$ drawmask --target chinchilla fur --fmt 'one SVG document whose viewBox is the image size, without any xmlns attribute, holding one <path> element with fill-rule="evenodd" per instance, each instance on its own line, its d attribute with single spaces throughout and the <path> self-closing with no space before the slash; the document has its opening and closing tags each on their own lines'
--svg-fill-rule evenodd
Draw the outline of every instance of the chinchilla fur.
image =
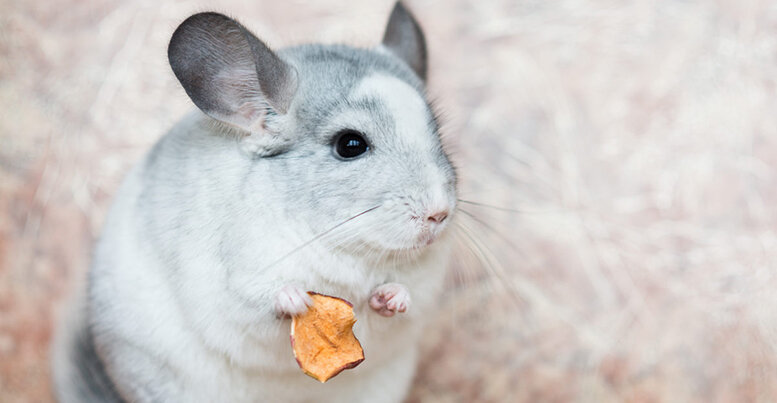
<svg viewBox="0 0 777 403">
<path fill-rule="evenodd" d="M 175 75 L 197 108 L 172 128 L 128 175 L 113 204 L 94 255 L 85 292 L 61 330 L 57 341 L 55 375 L 58 398 L 64 402 L 132 401 L 137 402 L 399 402 L 404 398 L 414 373 L 423 321 L 435 313 L 450 248 L 446 217 L 456 214 L 456 175 L 440 141 L 437 120 L 425 96 L 426 50 L 422 32 L 410 13 L 398 2 L 389 20 L 383 42 L 371 50 L 339 45 L 305 45 L 273 51 L 233 19 L 214 13 L 198 13 L 182 23 L 173 35 L 168 54 Z M 354 329 L 367 357 L 361 365 L 321 384 L 303 374 L 290 352 L 288 316 L 307 310 L 308 290 L 341 297 L 353 303 L 357 322 Z"/>
</svg>

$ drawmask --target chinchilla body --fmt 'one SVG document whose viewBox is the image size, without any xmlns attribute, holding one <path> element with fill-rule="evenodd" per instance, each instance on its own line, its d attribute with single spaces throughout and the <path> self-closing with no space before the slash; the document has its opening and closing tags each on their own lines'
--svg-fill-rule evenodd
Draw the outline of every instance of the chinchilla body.
<svg viewBox="0 0 777 403">
<path fill-rule="evenodd" d="M 196 14 L 181 25 L 171 41 L 169 56 L 175 74 L 199 109 L 189 114 L 159 141 L 127 177 L 116 195 L 96 249 L 80 307 L 60 333 L 54 370 L 58 397 L 63 402 L 108 401 L 169 402 L 399 402 L 405 397 L 414 373 L 425 319 L 435 314 L 435 301 L 441 293 L 451 238 L 444 228 L 455 207 L 455 173 L 440 143 L 437 122 L 424 96 L 425 54 L 422 41 L 398 46 L 391 29 L 421 31 L 400 4 L 394 9 L 383 45 L 371 50 L 340 46 L 308 45 L 272 52 L 235 21 L 214 13 Z M 298 312 L 283 303 L 286 285 L 344 298 L 353 304 L 357 322 L 353 330 L 364 348 L 365 362 L 322 384 L 304 375 L 293 356 L 289 340 L 290 320 L 282 314 Z M 404 284 L 413 300 L 410 308 L 379 315 L 371 304 L 375 289 L 386 283 Z"/>
</svg>

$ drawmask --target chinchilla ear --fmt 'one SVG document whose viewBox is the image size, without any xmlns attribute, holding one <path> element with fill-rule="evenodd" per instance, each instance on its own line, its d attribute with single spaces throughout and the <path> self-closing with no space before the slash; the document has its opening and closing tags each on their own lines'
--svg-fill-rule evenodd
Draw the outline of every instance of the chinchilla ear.
<svg viewBox="0 0 777 403">
<path fill-rule="evenodd" d="M 383 37 L 382 44 L 394 54 L 406 62 L 424 82 L 426 81 L 427 69 L 427 53 L 425 39 L 420 26 L 409 11 L 405 7 L 401 2 L 397 2 L 394 7 L 391 14 Z"/>
<path fill-rule="evenodd" d="M 168 57 L 172 70 L 195 105 L 209 116 L 251 132 L 258 132 L 264 114 L 270 107 L 275 113 L 283 114 L 287 112 L 297 87 L 297 74 L 294 68 L 282 60 L 260 40 L 235 20 L 218 13 L 207 12 L 193 15 L 185 20 L 175 31 L 168 46 Z"/>
</svg>

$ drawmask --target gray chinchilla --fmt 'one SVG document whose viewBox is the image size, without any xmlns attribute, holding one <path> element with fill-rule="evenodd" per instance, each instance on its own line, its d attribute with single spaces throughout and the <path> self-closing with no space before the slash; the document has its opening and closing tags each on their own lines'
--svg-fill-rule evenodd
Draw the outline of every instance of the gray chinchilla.
<svg viewBox="0 0 777 403">
<path fill-rule="evenodd" d="M 391 13 L 382 43 L 370 50 L 340 45 L 304 45 L 273 51 L 235 20 L 217 13 L 200 13 L 187 18 L 174 32 L 167 51 L 173 72 L 198 109 L 172 128 L 130 173 L 117 194 L 95 252 L 84 297 L 59 332 L 54 368 L 57 394 L 62 402 L 400 402 L 406 395 L 415 370 L 424 320 L 434 315 L 451 247 L 448 225 L 456 207 L 456 175 L 440 141 L 437 120 L 425 96 L 426 46 L 420 26 L 399 2 Z M 340 297 L 352 302 L 357 320 L 354 330 L 365 350 L 365 362 L 323 384 L 304 375 L 293 358 L 289 341 L 289 316 L 304 312 L 311 302 L 307 290 Z"/>
</svg>

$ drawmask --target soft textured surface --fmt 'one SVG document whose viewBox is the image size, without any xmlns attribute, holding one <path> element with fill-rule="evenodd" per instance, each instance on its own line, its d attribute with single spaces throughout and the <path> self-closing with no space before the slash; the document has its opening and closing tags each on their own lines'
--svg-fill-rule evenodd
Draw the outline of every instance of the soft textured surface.
<svg viewBox="0 0 777 403">
<path fill-rule="evenodd" d="M 424 27 L 430 44 L 430 92 L 445 116 L 447 139 L 461 174 L 461 198 L 513 209 L 506 211 L 464 204 L 456 219 L 459 256 L 441 317 L 432 318 L 419 374 L 411 396 L 413 402 L 657 401 L 738 402 L 777 400 L 777 155 L 777 5 L 769 1 L 515 1 L 409 0 Z M 110 199 L 125 172 L 164 131 L 192 106 L 166 64 L 165 45 L 177 23 L 193 12 L 213 8 L 204 2 L 4 0 L 0 5 L 0 402 L 49 401 L 48 342 L 65 297 L 83 277 Z M 221 1 L 216 9 L 235 16 L 275 47 L 313 40 L 369 45 L 378 41 L 392 2 L 276 1 Z"/>
</svg>

